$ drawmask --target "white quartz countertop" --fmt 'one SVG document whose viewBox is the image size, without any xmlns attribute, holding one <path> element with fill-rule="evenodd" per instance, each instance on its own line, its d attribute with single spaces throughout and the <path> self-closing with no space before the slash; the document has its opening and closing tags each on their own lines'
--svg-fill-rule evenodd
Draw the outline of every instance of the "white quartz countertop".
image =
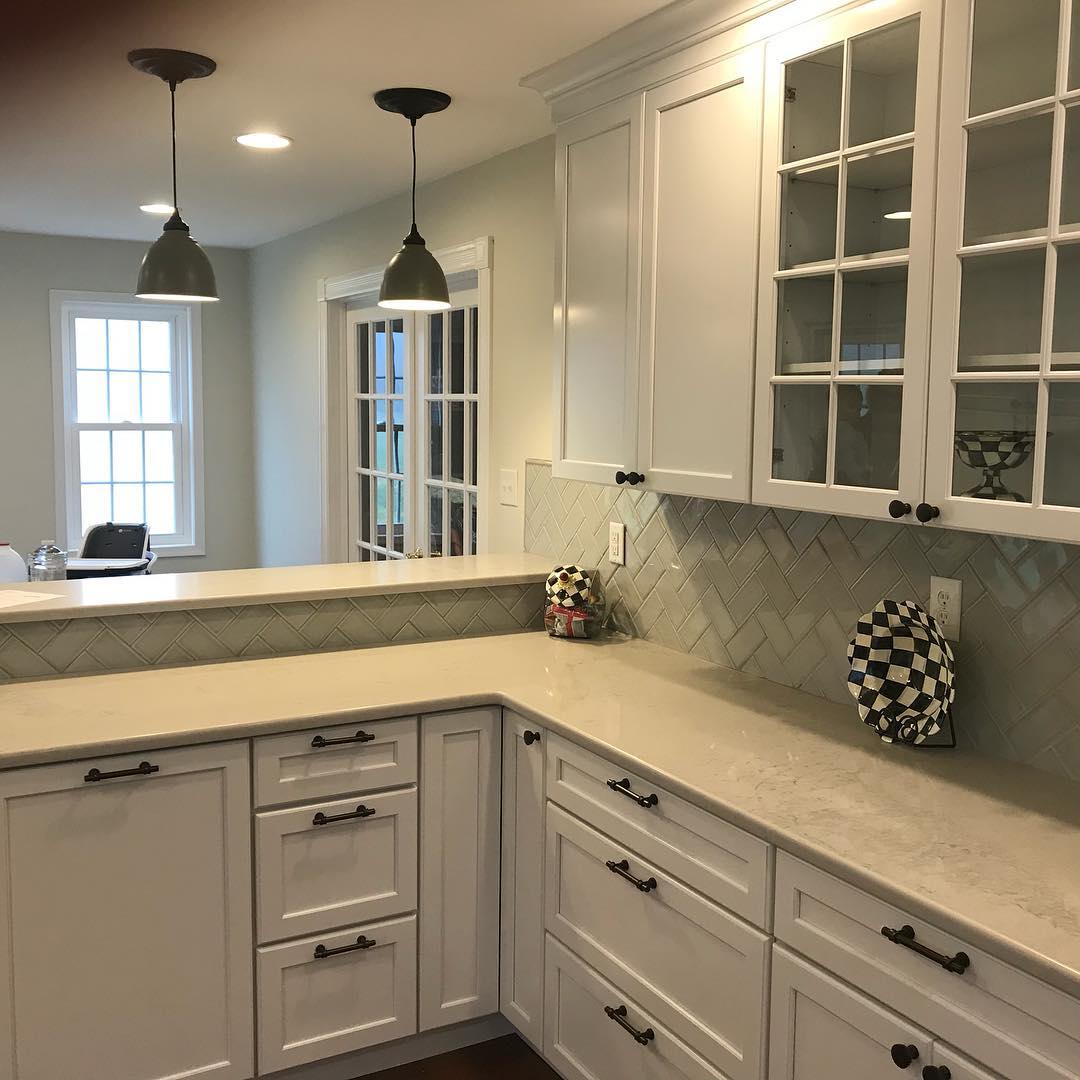
<svg viewBox="0 0 1080 1080">
<path fill-rule="evenodd" d="M 550 557 L 519 553 L 443 558 L 396 560 L 373 563 L 328 564 L 171 574 L 163 573 L 122 577 L 0 585 L 0 624 L 49 619 L 54 620 L 130 613 L 296 601 L 393 592 L 406 592 L 542 581 L 553 566 Z M 8 607 L 4 596 L 16 597 L 19 602 Z"/>
<path fill-rule="evenodd" d="M 1080 787 L 1041 771 L 964 751 L 921 751 L 883 744 L 845 707 L 639 641 L 565 642 L 538 632 L 0 686 L 0 768 L 188 743 L 235 738 L 339 722 L 490 703 L 506 704 L 779 846 L 938 925 L 1080 997 Z"/>
</svg>

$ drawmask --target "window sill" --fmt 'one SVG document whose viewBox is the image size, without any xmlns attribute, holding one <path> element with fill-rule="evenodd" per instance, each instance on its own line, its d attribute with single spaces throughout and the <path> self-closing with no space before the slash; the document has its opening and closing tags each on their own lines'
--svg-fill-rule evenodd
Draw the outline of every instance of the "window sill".
<svg viewBox="0 0 1080 1080">
<path fill-rule="evenodd" d="M 150 550 L 160 558 L 199 556 L 205 556 L 206 552 L 204 545 L 185 543 L 158 545 L 154 543 L 151 536 Z"/>
</svg>

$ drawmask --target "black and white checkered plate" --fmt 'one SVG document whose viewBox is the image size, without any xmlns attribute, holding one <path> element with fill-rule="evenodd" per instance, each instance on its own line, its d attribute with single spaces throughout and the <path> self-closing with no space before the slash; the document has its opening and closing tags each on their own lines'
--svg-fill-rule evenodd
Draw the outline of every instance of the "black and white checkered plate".
<svg viewBox="0 0 1080 1080">
<path fill-rule="evenodd" d="M 849 690 L 856 699 L 861 720 L 875 730 L 883 740 L 918 744 L 940 731 L 954 701 L 955 660 L 951 647 L 934 619 L 918 604 L 912 601 L 883 600 L 858 620 L 855 637 L 850 641 L 847 654 L 851 669 L 848 679 Z"/>
</svg>

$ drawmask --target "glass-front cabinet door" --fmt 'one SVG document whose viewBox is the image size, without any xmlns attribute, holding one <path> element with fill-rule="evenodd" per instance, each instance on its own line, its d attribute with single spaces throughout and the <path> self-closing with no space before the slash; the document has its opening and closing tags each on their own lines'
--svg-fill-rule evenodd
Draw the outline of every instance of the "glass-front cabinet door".
<svg viewBox="0 0 1080 1080">
<path fill-rule="evenodd" d="M 1080 542 L 1080 5 L 1066 0 L 959 0 L 948 7 L 945 29 L 941 116 L 942 140 L 925 499 L 942 524 Z"/>
<path fill-rule="evenodd" d="M 876 0 L 837 15 L 798 27 L 769 44 L 767 55 L 753 500 L 757 503 L 883 518 L 908 515 L 922 494 L 926 380 L 928 363 L 936 128 L 941 0 Z"/>
</svg>

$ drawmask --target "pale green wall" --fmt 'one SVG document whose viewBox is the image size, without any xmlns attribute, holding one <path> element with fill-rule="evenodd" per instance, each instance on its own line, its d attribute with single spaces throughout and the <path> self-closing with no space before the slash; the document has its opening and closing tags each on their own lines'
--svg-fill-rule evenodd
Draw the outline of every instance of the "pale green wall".
<svg viewBox="0 0 1080 1080">
<path fill-rule="evenodd" d="M 492 367 L 493 371 L 491 489 L 486 495 L 491 513 L 491 550 L 520 551 L 523 546 L 524 458 L 549 457 L 553 282 L 554 142 L 546 137 L 421 188 L 418 199 L 419 226 L 432 250 L 490 234 L 494 239 Z M 255 385 L 255 420 L 260 565 L 312 563 L 320 560 L 320 522 L 316 283 L 318 279 L 382 266 L 398 247 L 408 226 L 408 197 L 401 196 L 258 247 L 251 252 Z M 500 466 L 519 470 L 519 506 L 499 507 L 494 493 Z"/>
<path fill-rule="evenodd" d="M 49 293 L 52 289 L 131 293 L 146 243 L 0 232 L 0 539 L 8 539 L 23 555 L 41 540 L 56 538 L 52 371 Z M 248 252 L 228 249 L 210 249 L 222 301 L 203 307 L 203 367 L 206 533 L 207 556 L 169 559 L 158 565 L 163 572 L 216 569 L 251 565 L 255 562 L 250 314 Z"/>
</svg>

